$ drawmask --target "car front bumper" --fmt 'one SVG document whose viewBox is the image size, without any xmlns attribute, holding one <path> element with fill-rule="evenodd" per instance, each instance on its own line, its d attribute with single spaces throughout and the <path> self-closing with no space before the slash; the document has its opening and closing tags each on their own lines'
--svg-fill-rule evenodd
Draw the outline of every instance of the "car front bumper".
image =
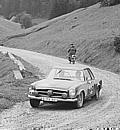
<svg viewBox="0 0 120 130">
<path fill-rule="evenodd" d="M 44 97 L 37 97 L 32 95 L 28 95 L 28 98 L 33 99 L 35 99 L 48 102 L 76 102 L 77 100 L 77 98 L 71 99 L 66 99 L 58 98 Z"/>
</svg>

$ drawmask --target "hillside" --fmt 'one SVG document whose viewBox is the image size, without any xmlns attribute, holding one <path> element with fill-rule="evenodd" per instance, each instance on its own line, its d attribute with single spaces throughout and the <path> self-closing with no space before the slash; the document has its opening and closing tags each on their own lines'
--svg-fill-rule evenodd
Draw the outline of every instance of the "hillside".
<svg viewBox="0 0 120 130">
<path fill-rule="evenodd" d="M 30 64 L 18 57 L 16 57 L 17 59 L 18 60 L 22 62 L 27 71 L 24 74 L 24 79 L 20 80 L 16 79 L 15 78 L 13 71 L 15 70 L 19 70 L 17 65 L 11 60 L 7 54 L 5 55 L 4 56 L 1 52 L 0 55 L 0 113 L 5 109 L 9 108 L 17 103 L 17 102 L 24 101 L 28 100 L 27 96 L 24 94 L 27 93 L 29 86 L 29 84 L 37 80 L 39 80 L 38 79 L 37 75 L 41 76 L 40 79 L 43 75 L 43 74 L 39 72 L 38 68 L 34 67 Z"/>
<path fill-rule="evenodd" d="M 1 17 L 0 18 L 0 39 L 4 38 L 5 36 L 10 35 L 13 33 L 18 32 L 18 30 L 21 30 L 21 28 L 19 24 L 18 23 L 10 22 L 10 21 L 5 19 Z"/>
<path fill-rule="evenodd" d="M 11 16 L 19 13 L 22 11 L 26 11 L 31 14 L 34 18 L 36 17 L 47 18 L 51 18 L 56 17 L 63 14 L 67 13 L 79 8 L 86 7 L 87 7 L 94 4 L 100 0 L 34 0 L 36 1 L 30 0 L 0 0 L 0 14 L 4 16 L 9 19 Z"/>
<path fill-rule="evenodd" d="M 120 33 L 120 5 L 113 6 L 109 7 L 104 7 L 100 8 L 98 3 L 96 5 L 86 8 L 77 10 L 69 14 L 65 15 L 50 22 L 46 23 L 46 26 L 40 30 L 41 24 L 32 28 L 32 30 L 36 29 L 38 31 L 33 31 L 29 29 L 25 31 L 31 31 L 29 35 L 24 35 L 26 36 L 12 38 L 5 42 L 4 45 L 9 47 L 13 47 L 31 50 L 42 53 L 46 53 L 48 54 L 66 58 L 67 52 L 67 47 L 68 49 L 70 42 L 75 43 L 76 46 L 78 51 L 77 53 L 78 61 L 83 63 L 92 65 L 97 67 L 100 68 L 112 71 L 116 73 L 120 73 L 120 69 L 119 64 L 120 54 L 116 52 L 115 52 L 113 44 L 115 35 L 119 35 Z"/>
</svg>

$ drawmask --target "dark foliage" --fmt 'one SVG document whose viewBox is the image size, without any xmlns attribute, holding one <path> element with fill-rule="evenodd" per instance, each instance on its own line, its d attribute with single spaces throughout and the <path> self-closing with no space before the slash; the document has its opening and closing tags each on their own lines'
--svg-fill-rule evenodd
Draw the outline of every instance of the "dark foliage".
<svg viewBox="0 0 120 130">
<path fill-rule="evenodd" d="M 65 14 L 79 8 L 87 7 L 96 3 L 100 1 L 98 0 L 0 0 L 0 15 L 2 15 L 9 19 L 13 16 L 22 12 L 25 11 L 30 14 L 34 17 L 36 18 L 37 17 L 52 18 Z"/>
<path fill-rule="evenodd" d="M 114 43 L 115 51 L 120 53 L 120 36 L 119 38 L 118 36 L 114 38 Z"/>
<path fill-rule="evenodd" d="M 107 6 L 111 6 L 115 5 L 120 4 L 120 0 L 100 0 L 101 2 L 101 7 Z"/>
<path fill-rule="evenodd" d="M 56 1 L 58 0 L 54 1 L 54 5 L 50 15 L 50 18 L 53 18 L 67 13 L 67 3 L 68 5 L 67 0 L 57 2 L 59 1 Z"/>
</svg>

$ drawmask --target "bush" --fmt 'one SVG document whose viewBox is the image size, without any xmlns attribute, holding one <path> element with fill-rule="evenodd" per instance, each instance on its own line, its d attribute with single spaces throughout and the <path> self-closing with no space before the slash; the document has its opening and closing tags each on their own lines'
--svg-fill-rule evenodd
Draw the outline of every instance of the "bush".
<svg viewBox="0 0 120 130">
<path fill-rule="evenodd" d="M 115 51 L 120 53 L 120 37 L 116 36 L 114 39 L 114 43 Z"/>
<path fill-rule="evenodd" d="M 118 4 L 120 4 L 120 0 L 100 0 L 101 2 L 101 7 L 108 6 L 112 6 Z"/>
<path fill-rule="evenodd" d="M 67 7 L 68 9 L 67 4 L 68 6 L 67 0 L 65 0 L 61 1 L 63 0 L 59 1 L 55 0 L 53 6 L 53 7 L 50 14 L 50 18 L 54 18 L 58 16 L 60 16 L 67 13 Z"/>
</svg>

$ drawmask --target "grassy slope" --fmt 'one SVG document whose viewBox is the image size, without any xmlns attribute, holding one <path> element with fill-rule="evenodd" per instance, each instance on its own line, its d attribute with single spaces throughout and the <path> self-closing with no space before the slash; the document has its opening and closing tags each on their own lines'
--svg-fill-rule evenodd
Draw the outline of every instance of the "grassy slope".
<svg viewBox="0 0 120 130">
<path fill-rule="evenodd" d="M 0 53 L 0 111 L 3 111 L 1 110 L 6 109 L 10 107 L 16 103 L 17 102 L 28 100 L 27 96 L 24 94 L 28 92 L 28 88 L 30 84 L 31 83 L 39 79 L 34 75 L 41 73 L 38 73 L 38 69 L 34 67 L 28 63 L 17 57 L 17 59 L 21 60 L 21 62 L 22 62 L 29 73 L 26 74 L 24 79 L 22 80 L 17 80 L 15 79 L 12 71 L 18 69 L 18 68 L 9 58 L 9 57 L 4 55 Z"/>
<path fill-rule="evenodd" d="M 7 36 L 7 35 L 11 35 L 12 34 L 19 30 L 22 30 L 19 28 L 21 28 L 19 24 L 17 23 L 12 22 L 1 17 L 0 18 L 0 39 L 1 39 Z"/>
<path fill-rule="evenodd" d="M 66 57 L 66 51 L 70 43 L 72 42 L 76 44 L 78 52 L 77 51 L 78 61 L 79 61 L 83 63 L 86 63 L 100 68 L 109 70 L 118 73 L 120 73 L 119 63 L 120 55 L 120 54 L 117 54 L 114 50 L 113 44 L 114 40 L 114 36 L 113 34 L 117 35 L 120 34 L 120 5 L 113 6 L 111 7 L 99 8 L 99 5 L 95 5 L 81 11 L 81 9 L 72 13 L 71 15 L 61 18 L 60 19 L 53 22 L 47 27 L 41 30 L 34 33 L 32 33 L 27 36 L 16 38 L 14 38 L 6 42 L 5 45 L 11 47 L 22 48 L 39 52 L 44 53 L 67 58 Z"/>
<path fill-rule="evenodd" d="M 39 24 L 43 22 L 47 21 L 47 17 L 46 19 L 44 18 L 36 18 L 32 19 L 32 24 L 35 25 Z"/>
</svg>

